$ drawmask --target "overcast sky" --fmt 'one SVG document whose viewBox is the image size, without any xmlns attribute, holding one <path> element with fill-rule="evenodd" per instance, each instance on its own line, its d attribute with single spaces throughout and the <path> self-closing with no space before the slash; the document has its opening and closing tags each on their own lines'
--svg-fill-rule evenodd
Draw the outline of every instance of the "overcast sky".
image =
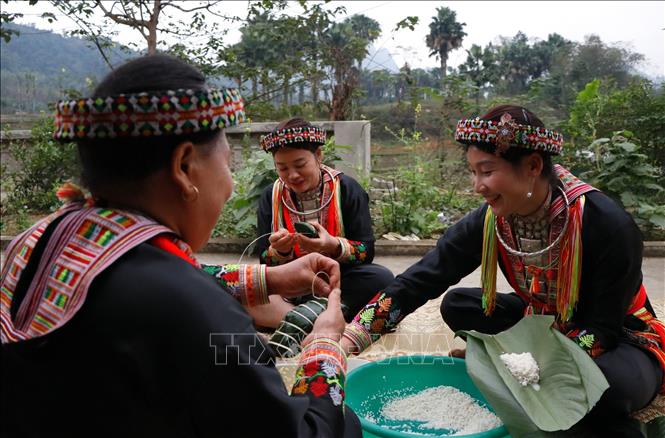
<svg viewBox="0 0 665 438">
<path fill-rule="evenodd" d="M 464 29 L 467 35 L 463 41 L 463 48 L 452 52 L 448 64 L 455 67 L 466 59 L 466 53 L 463 49 L 469 49 L 473 43 L 483 46 L 501 36 L 513 37 L 519 30 L 531 38 L 546 39 L 549 33 L 558 33 L 568 39 L 581 42 L 587 34 L 598 34 L 605 43 L 621 42 L 628 48 L 645 55 L 647 60 L 639 69 L 652 76 L 665 76 L 665 2 L 609 1 L 597 2 L 575 1 L 561 2 L 539 1 L 457 1 L 439 2 L 417 1 L 412 2 L 390 1 L 364 1 L 360 2 L 332 2 L 345 5 L 349 14 L 362 13 L 375 19 L 381 24 L 383 33 L 376 45 L 388 49 L 400 66 L 406 61 L 415 66 L 433 67 L 439 65 L 435 57 L 430 58 L 424 40 L 437 7 L 446 6 L 455 11 L 459 22 L 466 23 Z M 392 32 L 396 23 L 407 15 L 417 15 L 421 21 L 414 31 L 404 30 Z"/>
<path fill-rule="evenodd" d="M 546 39 L 549 33 L 558 33 L 568 39 L 580 42 L 584 40 L 585 35 L 598 34 L 605 43 L 620 43 L 625 47 L 646 56 L 646 60 L 638 69 L 650 76 L 665 76 L 665 1 L 605 1 L 601 2 L 571 1 L 565 2 L 543 1 L 451 1 L 445 2 L 411 1 L 334 1 L 328 6 L 344 5 L 348 15 L 362 13 L 378 21 L 382 28 L 382 35 L 375 43 L 375 47 L 387 49 L 400 67 L 406 60 L 413 67 L 434 67 L 440 65 L 435 57 L 429 57 L 424 40 L 437 7 L 446 6 L 456 11 L 459 22 L 466 23 L 464 29 L 467 34 L 463 42 L 463 48 L 452 52 L 449 59 L 449 66 L 457 66 L 466 59 L 465 50 L 476 44 L 483 46 L 501 36 L 512 37 L 520 30 L 531 38 Z M 72 22 L 65 17 L 60 17 L 57 23 L 51 24 L 37 19 L 36 15 L 49 5 L 41 2 L 31 7 L 24 2 L 11 2 L 7 6 L 2 2 L 2 8 L 8 12 L 23 12 L 27 15 L 18 23 L 35 23 L 39 28 L 58 30 L 75 28 Z M 406 30 L 394 31 L 395 24 L 408 15 L 419 16 L 420 23 L 414 31 Z M 247 2 L 222 2 L 222 9 L 233 6 L 235 15 L 244 16 Z M 226 24 L 229 28 L 228 43 L 236 42 L 239 37 L 238 24 Z M 119 39 L 123 42 L 140 40 L 137 35 L 123 31 Z M 300 7 L 295 2 L 289 9 L 295 14 Z"/>
</svg>

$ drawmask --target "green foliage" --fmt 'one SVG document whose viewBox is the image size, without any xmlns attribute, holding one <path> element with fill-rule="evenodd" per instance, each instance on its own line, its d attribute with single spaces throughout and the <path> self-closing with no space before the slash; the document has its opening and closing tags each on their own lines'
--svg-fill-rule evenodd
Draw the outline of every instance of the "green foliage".
<svg viewBox="0 0 665 438">
<path fill-rule="evenodd" d="M 587 143 L 596 139 L 598 132 L 598 126 L 601 122 L 600 117 L 608 100 L 607 94 L 599 94 L 601 84 L 600 80 L 596 79 L 585 85 L 584 89 L 578 93 L 574 104 L 570 111 L 569 120 L 567 126 L 567 130 L 571 136 L 571 140 L 573 145 L 577 139 L 581 139 L 582 142 Z"/>
<path fill-rule="evenodd" d="M 467 49 L 467 61 L 458 68 L 461 75 L 465 75 L 473 85 L 475 93 L 476 113 L 480 113 L 480 100 L 482 93 L 490 87 L 498 78 L 498 70 L 495 64 L 495 55 L 491 44 L 484 49 L 474 43 L 469 51 Z"/>
<path fill-rule="evenodd" d="M 446 77 L 446 68 L 449 52 L 461 47 L 463 39 L 467 34 L 462 28 L 467 24 L 457 22 L 456 12 L 446 7 L 439 7 L 436 9 L 437 15 L 432 17 L 432 21 L 429 25 L 430 31 L 426 38 L 426 44 L 430 51 L 430 56 L 437 56 L 441 63 L 442 77 Z"/>
<path fill-rule="evenodd" d="M 8 25 L 13 23 L 16 19 L 24 16 L 24 13 L 10 13 L 0 10 L 0 36 L 4 41 L 4 43 L 9 43 L 13 36 L 19 36 L 21 32 L 13 28 L 8 27 Z M 55 20 L 55 16 L 52 13 L 46 12 L 41 14 L 41 17 L 47 19 L 51 23 Z M 36 4 L 38 0 L 29 0 L 28 5 L 32 6 Z M 10 0 L 3 0 L 4 4 L 8 4 Z"/>
<path fill-rule="evenodd" d="M 415 234 L 424 238 L 443 231 L 443 224 L 436 219 L 442 204 L 442 194 L 433 182 L 440 175 L 438 163 L 434 161 L 425 161 L 418 159 L 416 165 L 400 167 L 390 179 L 393 186 L 384 197 L 374 202 L 374 211 L 380 214 L 380 222 L 375 224 L 379 235 L 392 231 L 404 235 Z"/>
<path fill-rule="evenodd" d="M 468 173 L 462 160 L 452 160 L 445 162 L 435 159 L 424 159 L 418 156 L 415 165 L 403 166 L 399 168 L 387 179 L 393 183 L 381 199 L 376 199 L 370 207 L 375 219 L 375 233 L 378 237 L 388 232 L 393 232 L 403 235 L 414 234 L 422 238 L 436 237 L 470 211 L 481 205 L 482 200 L 467 189 Z"/>
<path fill-rule="evenodd" d="M 567 121 L 562 127 L 569 134 L 574 148 L 577 143 L 584 146 L 601 137 L 611 137 L 616 130 L 629 130 L 640 144 L 643 152 L 658 166 L 665 170 L 665 96 L 663 86 L 655 87 L 650 81 L 644 80 L 635 81 L 626 87 L 618 87 L 614 81 L 593 80 L 578 94 Z"/>
<path fill-rule="evenodd" d="M 600 138 L 591 143 L 587 149 L 593 151 L 595 164 L 591 169 L 581 174 L 581 178 L 608 194 L 622 204 L 627 211 L 631 213 L 641 229 L 649 235 L 657 235 L 665 230 L 665 189 L 662 185 L 662 179 L 663 175 L 660 169 L 650 164 L 646 155 L 642 154 L 640 146 L 630 131 L 618 131 L 610 138 Z"/>
<path fill-rule="evenodd" d="M 11 142 L 8 146 L 8 151 L 13 160 L 17 162 L 17 169 L 11 170 L 4 168 L 2 174 L 2 189 L 8 193 L 7 199 L 3 206 L 4 213 L 21 215 L 22 214 L 49 212 L 58 207 L 58 201 L 55 195 L 55 191 L 64 181 L 72 179 L 79 175 L 79 167 L 75 145 L 71 143 L 62 145 L 51 139 L 53 123 L 53 118 L 43 118 L 32 130 L 32 141 L 28 144 L 18 141 Z"/>
<path fill-rule="evenodd" d="M 410 29 L 411 31 L 415 30 L 415 26 L 417 25 L 419 21 L 419 17 L 415 16 L 407 16 L 407 17 L 398 22 L 395 27 L 394 30 L 395 31 L 406 28 Z"/>
<path fill-rule="evenodd" d="M 272 155 L 261 150 L 255 150 L 243 159 L 242 167 L 233 173 L 234 185 L 234 191 L 231 197 L 227 202 L 222 215 L 213 232 L 213 237 L 221 236 L 226 237 L 252 237 L 256 235 L 257 219 L 257 209 L 259 200 L 264 188 L 273 183 L 277 177 L 273 162 Z"/>
</svg>

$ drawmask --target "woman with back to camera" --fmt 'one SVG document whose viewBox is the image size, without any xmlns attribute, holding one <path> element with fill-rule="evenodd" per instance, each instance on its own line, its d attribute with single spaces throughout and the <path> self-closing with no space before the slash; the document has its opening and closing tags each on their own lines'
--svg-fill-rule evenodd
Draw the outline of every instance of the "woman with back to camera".
<svg viewBox="0 0 665 438">
<path fill-rule="evenodd" d="M 157 55 L 133 60 L 113 71 L 97 86 L 92 98 L 60 102 L 57 107 L 55 139 L 77 142 L 85 182 L 94 197 L 86 202 L 73 186 L 62 188 L 59 194 L 70 202 L 16 238 L 9 247 L 2 275 L 2 430 L 9 436 L 148 436 L 171 437 L 360 436 L 358 417 L 343 408 L 346 357 L 337 344 L 344 324 L 339 301 L 339 268 L 336 262 L 316 254 L 276 268 L 263 265 L 200 266 L 193 255 L 208 239 L 232 188 L 225 128 L 243 120 L 242 100 L 235 90 L 209 89 L 200 71 L 173 57 Z M 316 271 L 329 274 L 329 284 L 319 278 L 313 283 L 316 292 L 330 297 L 329 309 L 319 317 L 300 357 L 298 379 L 289 396 L 274 365 L 273 351 L 256 335 L 251 319 L 242 307 L 266 303 L 271 293 L 293 296 L 311 290 Z"/>
</svg>

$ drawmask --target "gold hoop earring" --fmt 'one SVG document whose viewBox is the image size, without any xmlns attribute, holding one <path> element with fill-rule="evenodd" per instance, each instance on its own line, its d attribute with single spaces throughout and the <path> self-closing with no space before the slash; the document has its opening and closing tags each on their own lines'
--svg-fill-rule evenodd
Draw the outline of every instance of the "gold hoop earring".
<svg viewBox="0 0 665 438">
<path fill-rule="evenodd" d="M 192 185 L 190 189 L 192 191 L 189 193 L 193 193 L 192 197 L 189 196 L 189 194 L 185 194 L 185 192 L 182 192 L 181 197 L 187 202 L 195 202 L 199 197 L 199 191 L 197 187 L 193 185 Z"/>
</svg>

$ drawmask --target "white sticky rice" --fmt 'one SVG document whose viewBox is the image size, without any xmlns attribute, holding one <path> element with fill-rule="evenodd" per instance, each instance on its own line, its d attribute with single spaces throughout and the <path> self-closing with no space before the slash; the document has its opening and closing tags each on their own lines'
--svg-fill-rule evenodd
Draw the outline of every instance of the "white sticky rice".
<svg viewBox="0 0 665 438">
<path fill-rule="evenodd" d="M 524 353 L 506 353 L 499 355 L 508 370 L 522 386 L 533 385 L 537 389 L 538 389 L 537 385 L 539 381 L 539 368 L 537 363 L 529 351 Z"/>
<path fill-rule="evenodd" d="M 433 429 L 449 429 L 453 435 L 464 435 L 482 432 L 499 427 L 503 424 L 498 417 L 467 394 L 449 386 L 436 386 L 409 396 L 394 398 L 384 405 L 381 414 L 388 420 L 412 421 L 423 422 L 418 428 Z M 423 431 L 415 430 L 409 433 L 418 433 Z"/>
</svg>

